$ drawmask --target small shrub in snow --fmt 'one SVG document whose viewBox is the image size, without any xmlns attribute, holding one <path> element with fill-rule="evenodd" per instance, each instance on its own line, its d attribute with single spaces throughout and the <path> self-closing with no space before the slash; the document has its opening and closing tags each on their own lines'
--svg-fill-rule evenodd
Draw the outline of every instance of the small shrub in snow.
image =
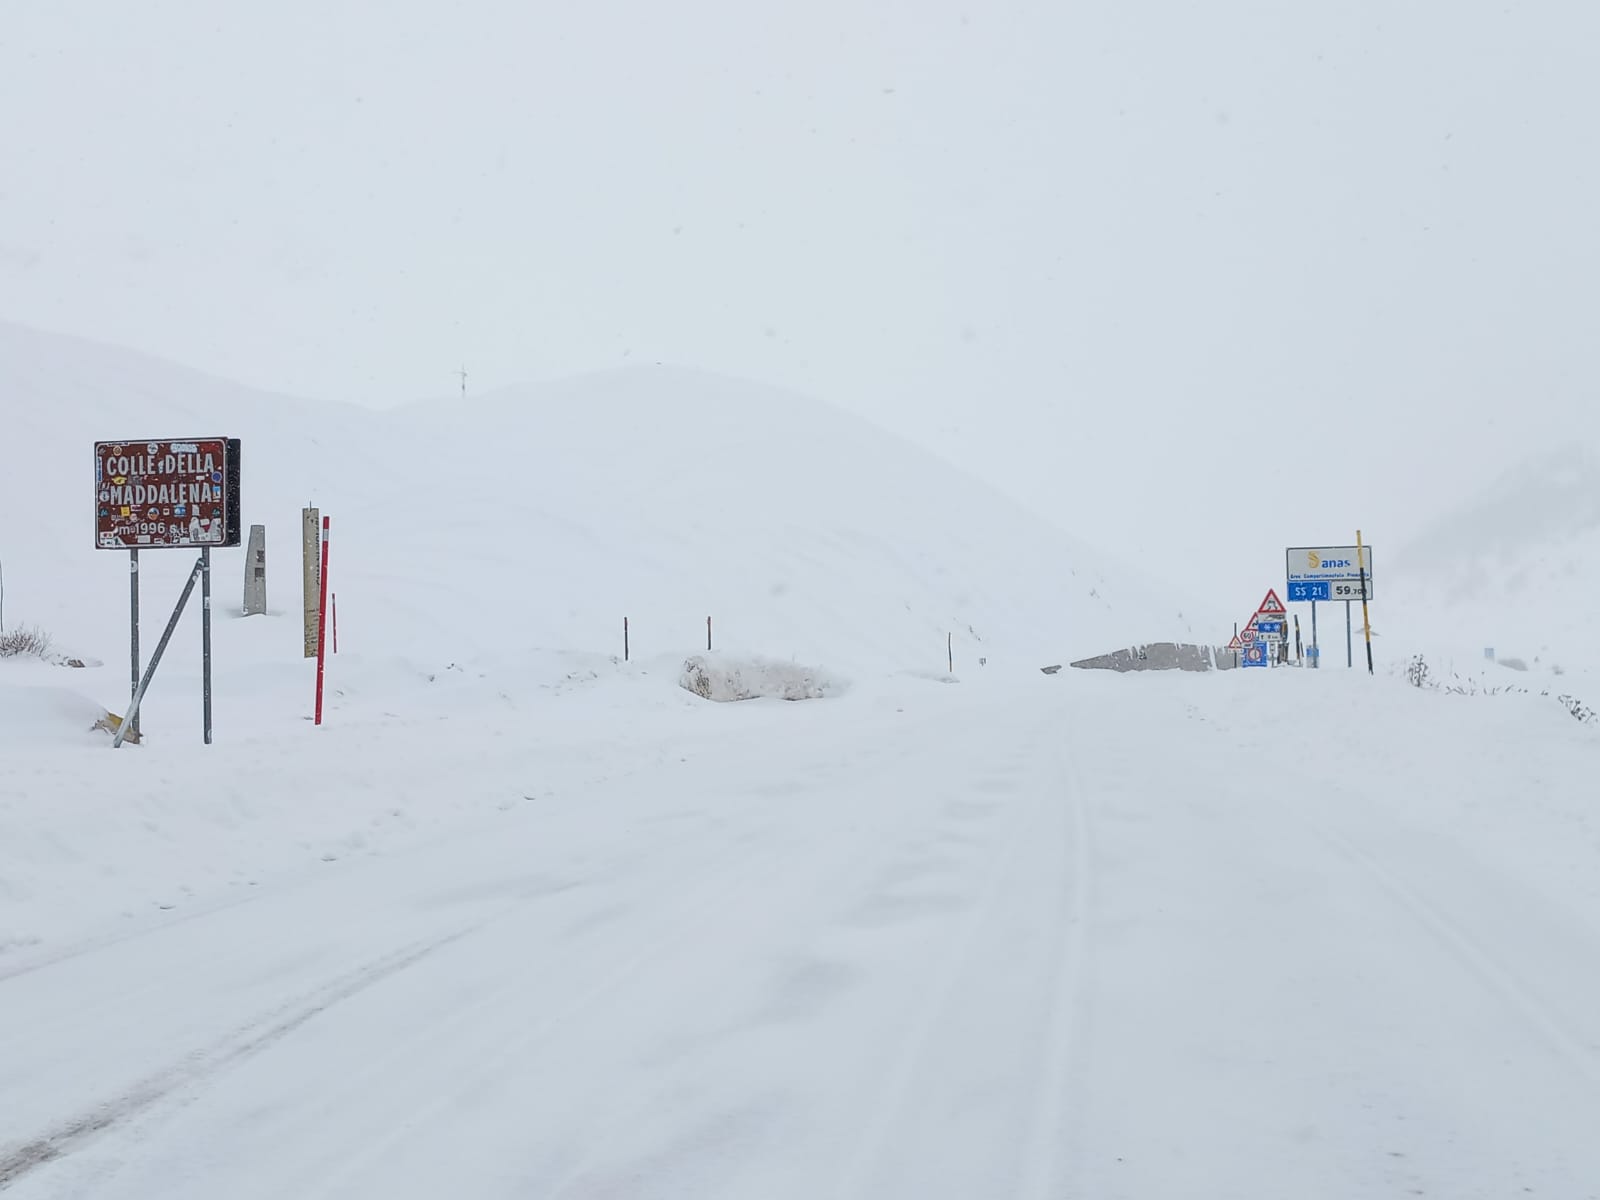
<svg viewBox="0 0 1600 1200">
<path fill-rule="evenodd" d="M 1595 710 L 1571 695 L 1562 695 L 1556 698 L 1575 719 L 1585 724 L 1595 723 L 1600 716 Z"/>
<path fill-rule="evenodd" d="M 1451 695 L 1470 696 L 1531 695 L 1530 689 L 1512 685 L 1486 686 L 1473 677 L 1464 678 L 1452 672 L 1447 683 L 1434 678 L 1424 657 L 1419 654 L 1411 659 L 1405 670 L 1407 681 L 1414 687 Z M 1600 724 L 1600 712 L 1571 695 L 1563 694 L 1555 698 L 1575 719 L 1585 724 Z M 1550 691 L 1540 691 L 1539 696 L 1544 699 L 1550 696 Z"/>
<path fill-rule="evenodd" d="M 1523 659 L 1513 657 L 1509 658 L 1498 659 L 1499 665 L 1521 672 L 1526 672 L 1528 668 L 1527 664 Z"/>
<path fill-rule="evenodd" d="M 43 658 L 47 655 L 52 644 L 51 636 L 36 627 L 22 627 L 0 634 L 0 658 L 27 656 Z"/>
</svg>

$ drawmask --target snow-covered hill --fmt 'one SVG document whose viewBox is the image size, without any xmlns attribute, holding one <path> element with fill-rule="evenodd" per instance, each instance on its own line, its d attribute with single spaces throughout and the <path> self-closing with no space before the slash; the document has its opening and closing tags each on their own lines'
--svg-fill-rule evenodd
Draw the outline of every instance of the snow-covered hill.
<svg viewBox="0 0 1600 1200">
<path fill-rule="evenodd" d="M 1594 597 L 1600 593 L 1600 452 L 1586 443 L 1571 443 L 1557 450 L 1524 460 L 1432 525 L 1394 556 L 1386 577 L 1380 560 L 1380 587 L 1384 588 L 1383 627 L 1418 645 L 1447 643 L 1476 651 L 1493 647 L 1499 657 L 1520 659 L 1531 666 L 1600 673 L 1600 628 L 1593 615 Z"/>
<path fill-rule="evenodd" d="M 678 654 L 704 648 L 706 616 L 714 618 L 717 647 L 803 660 L 845 673 L 943 670 L 947 634 L 953 634 L 958 669 L 1033 667 L 1140 640 L 1204 638 L 1222 627 L 1161 585 L 1085 546 L 943 461 L 826 404 L 741 381 L 673 368 L 635 369 L 391 413 L 320 405 L 253 391 L 136 355 L 10 326 L 0 328 L 0 386 L 11 453 L 0 481 L 0 501 L 19 518 L 0 528 L 8 621 L 41 624 L 70 652 L 108 663 L 123 662 L 126 637 L 126 560 L 90 548 L 90 444 L 97 439 L 226 434 L 244 439 L 244 522 L 267 525 L 271 618 L 219 621 L 218 681 L 265 695 L 243 672 L 299 670 L 299 508 L 312 501 L 333 519 L 331 582 L 339 601 L 341 650 L 365 663 L 410 663 L 416 679 L 451 662 L 491 663 L 534 650 L 619 655 L 626 616 L 636 654 Z M 190 566 L 187 554 L 145 554 L 145 612 L 152 638 Z M 217 613 L 232 616 L 242 584 L 242 550 L 216 556 Z M 194 667 L 196 637 L 180 635 L 163 683 Z M 113 703 L 124 687 L 119 668 L 100 693 Z M 149 701 L 157 717 L 174 687 L 159 687 Z"/>
</svg>

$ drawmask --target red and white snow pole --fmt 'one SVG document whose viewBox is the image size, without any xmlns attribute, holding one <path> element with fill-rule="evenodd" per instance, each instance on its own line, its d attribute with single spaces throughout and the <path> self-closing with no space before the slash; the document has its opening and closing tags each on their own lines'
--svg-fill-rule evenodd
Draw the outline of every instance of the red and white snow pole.
<svg viewBox="0 0 1600 1200">
<path fill-rule="evenodd" d="M 328 623 L 328 572 L 330 529 L 330 518 L 325 516 L 322 520 L 319 612 L 315 706 L 314 722 L 318 727 L 322 724 Z"/>
</svg>

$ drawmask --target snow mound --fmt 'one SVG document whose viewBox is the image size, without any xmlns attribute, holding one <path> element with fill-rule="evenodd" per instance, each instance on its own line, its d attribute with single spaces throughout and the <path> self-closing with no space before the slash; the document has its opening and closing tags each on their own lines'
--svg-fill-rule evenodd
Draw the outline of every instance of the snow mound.
<svg viewBox="0 0 1600 1200">
<path fill-rule="evenodd" d="M 794 663 L 751 656 L 723 656 L 711 654 L 690 657 L 684 664 L 679 684 L 685 689 L 705 699 L 720 702 L 732 702 L 765 697 L 791 701 L 822 698 L 839 693 L 842 689 L 840 684 L 814 669 Z"/>
<path fill-rule="evenodd" d="M 94 732 L 96 724 L 106 718 L 107 710 L 103 705 L 69 689 L 49 686 L 21 686 L 0 680 L 0 746 L 35 747 L 47 744 L 83 744 L 107 741 L 105 736 Z"/>
</svg>

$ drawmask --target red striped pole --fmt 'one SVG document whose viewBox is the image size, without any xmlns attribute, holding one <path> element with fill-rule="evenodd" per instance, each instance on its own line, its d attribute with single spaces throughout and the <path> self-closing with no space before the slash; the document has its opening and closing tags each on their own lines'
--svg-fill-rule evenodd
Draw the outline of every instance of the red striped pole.
<svg viewBox="0 0 1600 1200">
<path fill-rule="evenodd" d="M 330 518 L 323 516 L 322 531 L 317 668 L 314 724 L 322 724 L 328 620 L 328 574 Z"/>
</svg>

